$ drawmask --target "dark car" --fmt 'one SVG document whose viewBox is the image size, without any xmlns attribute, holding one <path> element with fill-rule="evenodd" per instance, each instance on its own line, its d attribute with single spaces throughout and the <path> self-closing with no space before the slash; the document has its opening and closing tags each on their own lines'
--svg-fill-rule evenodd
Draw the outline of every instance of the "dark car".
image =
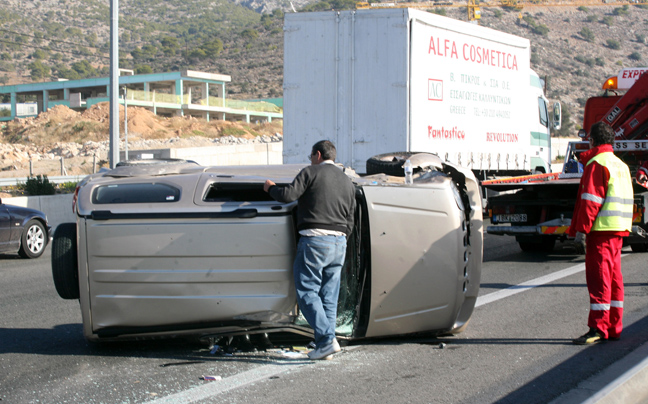
<svg viewBox="0 0 648 404">
<path fill-rule="evenodd" d="M 4 204 L 0 199 L 0 253 L 18 253 L 21 257 L 28 258 L 37 258 L 42 255 L 49 241 L 51 232 L 51 228 L 48 224 L 47 217 L 43 212 L 33 209 L 12 205 Z"/>
</svg>

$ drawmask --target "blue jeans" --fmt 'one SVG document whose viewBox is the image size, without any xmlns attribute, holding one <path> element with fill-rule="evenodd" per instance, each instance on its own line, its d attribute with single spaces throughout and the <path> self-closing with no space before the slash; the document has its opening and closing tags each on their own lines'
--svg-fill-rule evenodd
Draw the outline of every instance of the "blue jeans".
<svg viewBox="0 0 648 404">
<path fill-rule="evenodd" d="M 335 330 L 341 271 L 345 259 L 346 249 L 346 236 L 302 236 L 298 244 L 293 270 L 298 302 L 301 311 L 309 324 L 314 329 L 315 343 L 318 348 L 328 344 L 335 338 Z"/>
</svg>

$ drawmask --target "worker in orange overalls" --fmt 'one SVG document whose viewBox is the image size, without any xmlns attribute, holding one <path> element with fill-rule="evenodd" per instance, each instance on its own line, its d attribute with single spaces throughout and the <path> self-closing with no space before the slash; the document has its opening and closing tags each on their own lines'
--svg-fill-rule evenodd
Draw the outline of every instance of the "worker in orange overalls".
<svg viewBox="0 0 648 404">
<path fill-rule="evenodd" d="M 573 343 L 580 345 L 594 344 L 606 340 L 619 340 L 622 330 L 622 322 L 624 291 L 621 267 L 621 258 L 622 238 L 628 236 L 631 229 L 634 197 L 630 172 L 628 166 L 613 154 L 614 132 L 610 126 L 603 122 L 598 122 L 591 126 L 589 137 L 591 149 L 581 154 L 581 160 L 585 166 L 580 182 L 575 208 L 568 234 L 577 238 L 587 235 L 586 252 L 586 278 L 590 299 L 590 309 L 588 321 L 589 331 L 581 337 L 574 339 Z"/>
</svg>

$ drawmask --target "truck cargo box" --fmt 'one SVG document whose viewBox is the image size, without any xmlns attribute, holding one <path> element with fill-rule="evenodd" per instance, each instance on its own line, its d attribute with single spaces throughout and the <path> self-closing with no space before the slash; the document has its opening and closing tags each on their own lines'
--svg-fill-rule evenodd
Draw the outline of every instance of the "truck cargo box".
<svg viewBox="0 0 648 404">
<path fill-rule="evenodd" d="M 367 10 L 287 14 L 285 18 L 284 105 L 284 163 L 302 163 L 312 144 L 321 139 L 330 139 L 338 146 L 338 162 L 364 172 L 366 160 L 373 156 L 397 150 L 435 152 L 443 159 L 479 171 L 495 172 L 500 174 L 539 171 L 550 172 L 549 114 L 540 79 L 530 68 L 530 40 L 487 28 L 413 9 Z"/>
</svg>

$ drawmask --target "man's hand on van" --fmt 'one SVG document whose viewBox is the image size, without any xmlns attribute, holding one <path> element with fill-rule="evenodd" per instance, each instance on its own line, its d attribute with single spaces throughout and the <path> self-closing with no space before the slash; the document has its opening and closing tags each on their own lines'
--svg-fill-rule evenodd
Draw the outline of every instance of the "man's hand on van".
<svg viewBox="0 0 648 404">
<path fill-rule="evenodd" d="M 273 181 L 269 180 L 266 180 L 263 188 L 265 192 L 268 192 L 269 188 L 276 185 Z"/>
</svg>

